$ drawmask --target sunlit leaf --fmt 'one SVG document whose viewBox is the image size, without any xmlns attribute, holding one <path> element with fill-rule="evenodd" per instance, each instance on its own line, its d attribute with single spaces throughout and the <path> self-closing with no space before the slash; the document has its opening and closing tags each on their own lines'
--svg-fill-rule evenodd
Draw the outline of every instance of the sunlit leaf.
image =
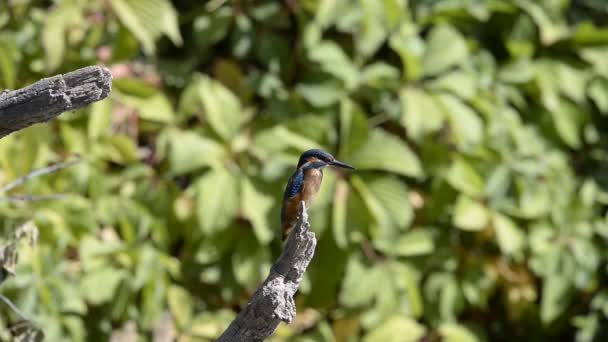
<svg viewBox="0 0 608 342">
<path fill-rule="evenodd" d="M 437 25 L 430 32 L 427 41 L 427 47 L 424 53 L 423 64 L 423 71 L 425 75 L 435 75 L 455 65 L 461 64 L 468 58 L 469 54 L 467 44 L 464 37 L 456 29 L 449 25 Z"/>
<path fill-rule="evenodd" d="M 410 341 L 412 342 L 419 341 L 424 335 L 426 331 L 425 327 L 414 320 L 409 318 L 397 317 L 392 317 L 364 336 L 363 341 L 366 342 L 385 341 L 406 342 Z"/>
<path fill-rule="evenodd" d="M 14 89 L 15 85 L 17 70 L 16 71 L 17 66 L 15 60 L 17 52 L 17 48 L 13 40 L 9 38 L 11 36 L 0 36 L 0 74 L 2 82 L 1 84 L 3 88 Z"/>
<path fill-rule="evenodd" d="M 343 285 L 340 294 L 340 302 L 349 307 L 359 307 L 371 302 L 374 296 L 374 284 L 377 280 L 379 275 L 375 270 L 366 268 L 357 258 L 351 258 L 348 263 L 346 271 L 346 276 L 343 281 Z"/>
<path fill-rule="evenodd" d="M 225 170 L 219 168 L 210 170 L 198 180 L 196 184 L 197 198 L 197 216 L 200 227 L 205 234 L 210 234 L 227 226 L 236 213 L 239 204 L 238 189 L 238 183 L 236 177 Z"/>
<path fill-rule="evenodd" d="M 45 28 L 42 32 L 42 39 L 47 57 L 45 62 L 47 71 L 53 71 L 58 68 L 61 63 L 67 48 L 66 36 L 66 32 L 71 25 L 76 21 L 80 20 L 80 14 L 81 8 L 78 1 L 70 0 L 62 3 L 51 11 L 47 18 Z"/>
<path fill-rule="evenodd" d="M 111 0 L 110 4 L 123 25 L 128 28 L 141 44 L 143 49 L 146 54 L 151 55 L 155 49 L 155 41 L 163 34 L 170 38 L 173 43 L 177 45 L 182 45 L 182 40 L 178 26 L 177 13 L 170 1 L 164 0 Z"/>
<path fill-rule="evenodd" d="M 447 342 L 476 342 L 480 340 L 474 333 L 464 326 L 454 323 L 444 323 L 439 327 L 439 331 L 443 339 Z"/>
<path fill-rule="evenodd" d="M 273 197 L 258 191 L 247 178 L 243 178 L 241 183 L 242 199 L 242 207 L 245 215 L 252 223 L 254 230 L 254 232 L 259 242 L 263 245 L 271 241 L 274 235 L 272 229 L 278 229 L 270 224 L 267 219 L 270 210 L 274 204 L 274 200 Z"/>
<path fill-rule="evenodd" d="M 376 129 L 371 131 L 367 142 L 357 151 L 352 156 L 348 162 L 358 169 L 364 169 L 383 170 L 417 178 L 423 177 L 424 173 L 422 167 L 418 158 L 403 141 L 399 140 L 398 138 L 379 129 Z"/>
<path fill-rule="evenodd" d="M 407 130 L 409 136 L 418 141 L 426 134 L 435 132 L 439 130 L 445 119 L 445 115 L 441 105 L 433 95 L 417 88 L 407 87 L 401 90 L 400 97 L 402 108 L 402 122 Z"/>
<path fill-rule="evenodd" d="M 174 117 L 173 109 L 167 98 L 162 94 L 159 93 L 153 96 L 143 98 L 124 95 L 120 97 L 121 102 L 133 107 L 136 109 L 139 117 L 146 120 L 168 123 L 172 121 Z"/>
<path fill-rule="evenodd" d="M 95 103 L 91 106 L 91 112 L 89 117 L 88 126 L 88 135 L 90 139 L 95 140 L 104 133 L 104 131 L 108 129 L 111 123 L 112 109 L 112 103 L 108 100 Z"/>
<path fill-rule="evenodd" d="M 484 181 L 471 164 L 462 158 L 456 158 L 452 163 L 449 169 L 447 170 L 446 179 L 451 186 L 470 196 L 474 197 L 478 196 L 482 193 L 484 185 Z"/>
<path fill-rule="evenodd" d="M 240 239 L 237 245 L 234 253 L 231 258 L 233 268 L 235 277 L 239 284 L 251 287 L 256 286 L 257 282 L 264 276 L 266 275 L 269 268 L 268 256 L 268 252 L 266 249 L 260 248 L 253 236 L 249 235 Z"/>
<path fill-rule="evenodd" d="M 553 121 L 558 134 L 565 144 L 573 148 L 579 148 L 581 145 L 581 138 L 580 136 L 581 128 L 585 120 L 585 112 L 578 107 L 566 100 L 559 101 L 559 106 L 554 110 L 550 112 L 553 118 Z"/>
<path fill-rule="evenodd" d="M 226 153 L 223 147 L 215 141 L 201 136 L 193 132 L 187 131 L 173 131 L 169 138 L 170 150 L 169 155 L 169 163 L 172 173 L 177 174 L 181 174 L 193 171 L 203 166 L 219 166 Z"/>
<path fill-rule="evenodd" d="M 435 245 L 432 237 L 429 231 L 428 231 L 423 228 L 419 228 L 407 232 L 400 235 L 395 241 L 382 243 L 379 248 L 392 255 L 403 256 L 415 256 L 428 254 L 433 252 Z"/>
<path fill-rule="evenodd" d="M 110 301 L 114 296 L 116 289 L 120 282 L 122 280 L 127 276 L 123 271 L 107 267 L 105 267 L 98 270 L 91 271 L 84 276 L 81 283 L 81 290 L 84 297 L 88 302 L 94 305 L 98 305 Z M 103 283 L 103 287 L 99 285 Z"/>
<path fill-rule="evenodd" d="M 368 124 L 365 115 L 360 108 L 355 102 L 348 100 L 344 100 L 340 102 L 340 120 L 341 156 L 349 156 L 360 148 L 365 143 L 368 138 L 369 130 Z"/>
<path fill-rule="evenodd" d="M 544 281 L 540 308 L 540 314 L 541 320 L 545 323 L 550 323 L 559 317 L 567 307 L 572 290 L 570 280 L 566 277 L 568 276 L 557 273 L 548 276 Z"/>
<path fill-rule="evenodd" d="M 481 204 L 464 195 L 460 195 L 454 207 L 453 222 L 455 226 L 463 230 L 476 231 L 482 230 L 487 224 L 489 219 L 487 209 Z"/>
<path fill-rule="evenodd" d="M 170 286 L 168 290 L 167 298 L 169 307 L 173 316 L 175 319 L 178 326 L 183 328 L 189 323 L 192 317 L 192 312 L 193 306 L 192 299 L 188 291 L 182 287 L 176 286 Z"/>
<path fill-rule="evenodd" d="M 440 100 L 443 106 L 445 114 L 449 123 L 455 142 L 463 149 L 468 149 L 480 143 L 483 137 L 483 123 L 476 112 L 470 107 L 454 96 L 448 94 L 440 96 Z"/>
<path fill-rule="evenodd" d="M 333 206 L 332 219 L 332 223 L 334 238 L 338 247 L 345 248 L 348 242 L 347 231 L 347 196 L 349 189 L 347 183 L 343 180 L 339 179 L 336 185 L 335 196 Z"/>
<path fill-rule="evenodd" d="M 206 120 L 216 133 L 224 139 L 228 140 L 234 136 L 240 127 L 241 121 L 241 106 L 238 99 L 234 94 L 220 83 L 204 76 L 199 79 L 199 95 L 203 105 Z"/>
<path fill-rule="evenodd" d="M 514 255 L 520 252 L 525 245 L 526 241 L 525 242 L 526 235 L 512 220 L 505 216 L 496 213 L 493 218 L 493 222 L 496 233 L 498 245 L 503 253 L 507 255 Z"/>
<path fill-rule="evenodd" d="M 326 72 L 333 75 L 337 78 L 343 81 L 346 88 L 352 89 L 356 86 L 359 80 L 359 73 L 350 59 L 338 45 L 332 42 L 322 42 L 311 51 L 309 58 L 313 61 L 319 63 L 322 69 Z"/>
</svg>

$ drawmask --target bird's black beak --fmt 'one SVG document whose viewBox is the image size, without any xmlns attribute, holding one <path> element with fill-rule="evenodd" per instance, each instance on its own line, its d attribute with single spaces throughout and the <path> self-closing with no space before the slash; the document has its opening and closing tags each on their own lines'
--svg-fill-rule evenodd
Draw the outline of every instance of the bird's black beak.
<svg viewBox="0 0 608 342">
<path fill-rule="evenodd" d="M 333 166 L 336 166 L 342 168 L 354 170 L 356 169 L 352 166 L 337 160 L 335 160 L 329 163 L 329 164 Z"/>
</svg>

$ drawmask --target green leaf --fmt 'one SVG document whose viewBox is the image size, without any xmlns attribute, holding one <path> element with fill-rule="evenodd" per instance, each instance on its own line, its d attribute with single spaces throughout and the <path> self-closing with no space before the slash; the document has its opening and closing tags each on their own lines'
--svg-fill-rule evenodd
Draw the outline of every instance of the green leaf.
<svg viewBox="0 0 608 342">
<path fill-rule="evenodd" d="M 543 106 L 549 111 L 558 110 L 559 104 L 559 75 L 560 63 L 548 59 L 539 59 L 534 62 L 534 74 L 536 82 L 540 92 L 540 99 Z"/>
<path fill-rule="evenodd" d="M 426 332 L 426 328 L 414 320 L 410 318 L 399 317 L 395 316 L 390 318 L 375 328 L 363 337 L 363 342 L 371 342 L 384 341 L 388 342 L 392 341 L 399 342 L 414 342 L 418 341 L 424 337 Z"/>
<path fill-rule="evenodd" d="M 333 206 L 332 219 L 332 225 L 335 242 L 338 247 L 344 249 L 348 245 L 347 228 L 347 196 L 349 191 L 348 184 L 344 179 L 338 179 L 337 181 Z"/>
<path fill-rule="evenodd" d="M 381 244 L 377 244 L 378 248 L 386 252 L 387 254 L 406 257 L 409 256 L 417 256 L 432 253 L 435 249 L 435 245 L 431 233 L 423 228 L 418 228 L 400 235 L 397 240 L 384 242 Z"/>
<path fill-rule="evenodd" d="M 593 101 L 598 108 L 604 115 L 608 115 L 608 96 L 605 95 L 608 94 L 608 80 L 604 78 L 598 78 L 592 81 L 591 81 L 587 90 L 588 95 Z"/>
<path fill-rule="evenodd" d="M 477 82 L 476 75 L 469 71 L 457 70 L 445 74 L 429 83 L 430 89 L 437 91 L 447 91 L 463 99 L 470 99 L 477 95 Z"/>
<path fill-rule="evenodd" d="M 204 166 L 220 166 L 223 160 L 226 156 L 226 152 L 224 148 L 215 141 L 201 136 L 194 132 L 190 131 L 179 131 L 175 130 L 170 132 L 169 139 L 170 148 L 169 157 L 169 166 L 171 173 L 178 175 L 190 172 Z"/>
<path fill-rule="evenodd" d="M 274 205 L 275 201 L 272 196 L 263 193 L 257 190 L 249 179 L 243 177 L 241 182 L 242 200 L 242 207 L 244 214 L 251 222 L 253 226 L 255 236 L 261 245 L 266 245 L 271 241 L 274 235 L 272 228 L 267 219 L 271 209 Z"/>
<path fill-rule="evenodd" d="M 388 89 L 398 87 L 400 80 L 400 73 L 397 68 L 384 62 L 376 62 L 366 66 L 361 72 L 361 82 L 366 85 L 378 89 Z"/>
<path fill-rule="evenodd" d="M 572 290 L 570 279 L 565 275 L 558 272 L 556 273 L 550 274 L 544 279 L 543 284 L 541 301 L 540 306 L 540 316 L 543 323 L 547 324 L 552 322 L 558 318 L 566 309 L 570 302 L 570 297 Z"/>
<path fill-rule="evenodd" d="M 405 127 L 409 136 L 415 140 L 420 141 L 424 135 L 438 131 L 441 127 L 445 119 L 445 115 L 442 106 L 432 94 L 420 89 L 412 87 L 406 87 L 401 90 L 400 95 L 402 110 L 402 123 Z"/>
<path fill-rule="evenodd" d="M 206 76 L 201 76 L 199 80 L 199 95 L 203 105 L 205 114 L 205 118 L 209 124 L 217 134 L 228 142 L 237 133 L 240 127 L 242 118 L 241 113 L 242 109 L 238 99 L 231 91 L 218 82 Z"/>
<path fill-rule="evenodd" d="M 379 278 L 379 273 L 374 269 L 367 269 L 358 258 L 350 258 L 347 265 L 345 276 L 343 280 L 342 288 L 339 297 L 340 302 L 345 306 L 351 308 L 364 306 L 371 302 L 375 296 L 376 282 Z"/>
<path fill-rule="evenodd" d="M 98 138 L 110 127 L 112 116 L 112 111 L 113 107 L 111 102 L 108 100 L 102 100 L 104 101 L 97 102 L 91 105 L 91 111 L 89 116 L 88 127 L 87 126 L 89 139 L 94 140 Z"/>
<path fill-rule="evenodd" d="M 371 193 L 376 197 L 383 207 L 393 223 L 399 229 L 404 230 L 409 227 L 414 217 L 414 213 L 409 201 L 409 194 L 407 189 L 407 185 L 396 177 L 390 176 L 383 176 L 381 177 L 374 177 L 367 180 L 368 187 Z"/>
<path fill-rule="evenodd" d="M 563 95 L 567 97 L 572 101 L 582 105 L 585 101 L 585 93 L 589 77 L 590 74 L 585 70 L 570 65 L 565 63 L 560 63 L 559 68 L 559 88 Z"/>
<path fill-rule="evenodd" d="M 330 41 L 324 41 L 309 52 L 309 58 L 313 61 L 320 64 L 322 70 L 334 76 L 342 81 L 347 89 L 354 89 L 357 85 L 359 81 L 359 73 L 357 69 L 350 59 L 338 45 Z"/>
<path fill-rule="evenodd" d="M 424 173 L 420 162 L 417 156 L 413 153 L 405 142 L 381 129 L 375 129 L 370 132 L 368 141 L 359 150 L 354 153 L 349 161 L 352 165 L 358 169 L 383 170 L 417 178 L 424 178 Z"/>
<path fill-rule="evenodd" d="M 384 26 L 385 22 L 384 9 L 384 2 L 373 0 L 362 0 L 360 2 L 362 18 L 361 19 L 361 26 L 359 31 L 355 38 L 356 48 L 364 58 L 371 56 L 378 50 L 387 37 L 387 31 Z M 394 12 L 400 12 L 398 10 Z"/>
<path fill-rule="evenodd" d="M 0 35 L 0 74 L 2 83 L 0 83 L 0 87 L 6 89 L 14 89 L 16 85 L 17 66 L 15 62 L 15 59 L 18 53 L 18 50 L 12 36 L 4 36 Z"/>
<path fill-rule="evenodd" d="M 466 62 L 469 56 L 468 48 L 465 38 L 454 28 L 450 25 L 445 24 L 434 26 L 430 32 L 427 41 L 427 47 L 425 51 L 422 66 L 424 74 L 430 76 L 438 74 L 453 66 Z"/>
<path fill-rule="evenodd" d="M 552 203 L 553 201 L 551 192 L 549 187 L 545 184 L 530 180 L 524 180 L 518 179 L 516 183 L 517 185 L 519 196 L 517 197 L 519 210 L 516 215 L 526 218 L 540 218 L 551 210 Z"/>
<path fill-rule="evenodd" d="M 476 342 L 481 341 L 474 333 L 464 326 L 456 323 L 443 323 L 439 328 L 439 332 L 442 338 L 442 341 L 449 342 Z"/>
<path fill-rule="evenodd" d="M 460 229 L 468 231 L 480 231 L 487 226 L 489 219 L 488 211 L 483 205 L 476 201 L 465 195 L 461 194 L 458 198 L 454 209 L 453 220 L 453 224 Z"/>
<path fill-rule="evenodd" d="M 499 68 L 498 75 L 499 79 L 506 82 L 515 83 L 524 83 L 530 81 L 534 75 L 534 69 L 530 59 L 525 58 L 521 58 L 516 60 L 509 63 L 504 64 Z"/>
<path fill-rule="evenodd" d="M 369 212 L 374 219 L 374 225 L 368 229 L 370 229 L 370 234 L 376 239 L 383 237 L 386 238 L 391 238 L 398 232 L 392 229 L 391 219 L 388 213 L 384 208 L 382 204 L 370 190 L 366 183 L 358 176 L 353 176 L 351 180 L 354 189 L 359 193 Z"/>
<path fill-rule="evenodd" d="M 232 9 L 229 7 L 222 7 L 217 10 L 207 15 L 203 15 L 195 18 L 192 24 L 193 31 L 198 48 L 204 49 L 220 41 L 225 38 L 229 31 L 230 26 L 234 18 Z"/>
<path fill-rule="evenodd" d="M 500 214 L 494 214 L 493 219 L 493 223 L 496 234 L 498 245 L 504 254 L 512 256 L 521 252 L 526 243 L 526 235 L 512 220 L 505 216 Z"/>
<path fill-rule="evenodd" d="M 454 321 L 459 313 L 462 309 L 464 302 L 464 297 L 459 282 L 455 279 L 453 275 L 449 275 L 440 289 L 439 300 L 439 309 L 441 317 L 443 321 Z"/>
<path fill-rule="evenodd" d="M 318 148 L 322 147 L 318 143 L 292 131 L 283 126 L 276 126 L 270 129 L 261 131 L 256 135 L 254 139 L 256 147 L 257 147 L 264 152 L 270 155 L 274 152 L 281 151 L 289 147 L 291 147 L 301 151 L 305 151 L 312 148 Z"/>
<path fill-rule="evenodd" d="M 550 111 L 556 129 L 558 134 L 565 144 L 575 149 L 581 148 L 581 140 L 580 133 L 586 117 L 586 113 L 581 108 L 566 100 L 560 100 L 558 106 L 552 111 Z"/>
<path fill-rule="evenodd" d="M 114 12 L 118 17 L 121 23 L 135 36 L 142 46 L 144 52 L 148 55 L 152 55 L 155 50 L 155 41 L 163 34 L 169 37 L 175 45 L 182 45 L 182 40 L 178 25 L 177 12 L 169 0 L 109 0 Z"/>
<path fill-rule="evenodd" d="M 319 27 L 324 29 L 332 25 L 338 13 L 339 7 L 344 1 L 342 0 L 322 0 L 318 2 L 315 14 L 315 22 Z"/>
<path fill-rule="evenodd" d="M 231 322 L 234 318 L 235 314 L 232 310 L 224 309 L 220 309 L 215 311 L 205 311 L 195 316 L 192 321 L 190 332 L 193 336 L 195 336 L 207 339 L 217 339 Z"/>
<path fill-rule="evenodd" d="M 171 313 L 176 322 L 178 327 L 182 329 L 187 326 L 190 322 L 192 318 L 193 308 L 193 303 L 192 298 L 187 290 L 182 287 L 175 285 L 171 285 L 168 290 L 167 297 L 168 305 Z"/>
<path fill-rule="evenodd" d="M 514 3 L 525 11 L 534 21 L 538 27 L 542 44 L 546 46 L 554 43 L 568 34 L 568 27 L 561 21 L 556 21 L 548 15 L 547 10 L 537 3 L 530 0 L 514 0 Z"/>
<path fill-rule="evenodd" d="M 151 97 L 156 95 L 160 92 L 156 87 L 149 83 L 141 79 L 133 77 L 125 77 L 123 78 L 113 79 L 112 83 L 113 87 L 117 90 L 122 94 L 124 94 L 139 98 L 144 98 Z"/>
<path fill-rule="evenodd" d="M 138 115 L 141 119 L 164 123 L 169 123 L 173 121 L 175 116 L 172 106 L 167 97 L 159 92 L 154 95 L 147 97 L 138 97 L 126 95 L 119 95 L 119 100 L 124 103 L 137 109 Z"/>
<path fill-rule="evenodd" d="M 237 178 L 223 169 L 211 169 L 196 182 L 197 202 L 197 216 L 200 227 L 205 234 L 210 235 L 226 227 L 231 221 L 236 214 L 239 205 L 238 186 Z"/>
<path fill-rule="evenodd" d="M 313 106 L 318 107 L 326 107 L 336 103 L 345 95 L 343 88 L 338 81 L 323 81 L 325 82 L 307 83 L 301 83 L 296 86 L 296 91 Z"/>
<path fill-rule="evenodd" d="M 60 65 L 66 52 L 66 30 L 81 18 L 81 7 L 78 1 L 68 0 L 61 3 L 51 11 L 46 19 L 45 27 L 42 31 L 42 41 L 46 54 L 45 64 L 46 70 L 50 72 L 56 70 Z"/>
<path fill-rule="evenodd" d="M 349 156 L 360 148 L 367 141 L 369 133 L 368 123 L 365 114 L 355 102 L 349 99 L 343 99 L 340 103 L 340 135 L 341 141 L 340 148 L 340 156 Z"/>
<path fill-rule="evenodd" d="M 231 257 L 233 271 L 236 279 L 239 284 L 245 287 L 255 287 L 260 280 L 268 273 L 270 267 L 268 251 L 257 244 L 256 239 L 250 234 L 244 234 L 245 236 L 241 237 L 238 242 L 234 253 Z"/>
<path fill-rule="evenodd" d="M 484 131 L 483 123 L 475 111 L 456 97 L 448 94 L 439 95 L 439 99 L 444 108 L 444 112 L 450 125 L 455 141 L 462 150 L 467 150 L 481 143 Z"/>
<path fill-rule="evenodd" d="M 139 161 L 139 154 L 135 143 L 132 138 L 122 134 L 116 134 L 109 137 L 103 141 L 107 143 L 105 152 L 108 156 L 110 160 L 119 163 L 131 163 Z"/>
<path fill-rule="evenodd" d="M 580 45 L 588 45 L 592 46 L 599 45 L 604 45 L 608 44 L 608 30 L 604 27 L 597 27 L 593 22 L 589 21 L 585 21 L 577 25 L 576 29 L 572 38 L 573 42 Z"/>
<path fill-rule="evenodd" d="M 389 47 L 400 56 L 405 78 L 410 81 L 417 80 L 423 75 L 423 63 L 425 52 L 425 43 L 419 36 L 416 26 L 408 23 L 406 23 L 401 25 L 399 31 L 393 33 L 389 40 Z"/>
<path fill-rule="evenodd" d="M 478 197 L 482 195 L 484 188 L 484 180 L 470 164 L 462 157 L 455 158 L 447 171 L 446 179 L 449 184 L 456 189 L 472 197 Z"/>
<path fill-rule="evenodd" d="M 84 297 L 87 301 L 93 305 L 99 305 L 110 301 L 114 296 L 119 283 L 126 278 L 125 272 L 121 270 L 108 267 L 104 267 L 104 268 L 89 272 L 82 277 L 81 286 L 81 290 Z"/>
</svg>

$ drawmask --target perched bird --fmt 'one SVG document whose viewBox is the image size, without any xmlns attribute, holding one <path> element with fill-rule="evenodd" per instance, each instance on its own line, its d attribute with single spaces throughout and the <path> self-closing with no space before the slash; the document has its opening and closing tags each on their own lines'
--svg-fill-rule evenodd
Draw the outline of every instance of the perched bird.
<svg viewBox="0 0 608 342">
<path fill-rule="evenodd" d="M 312 201 L 320 188 L 323 176 L 323 168 L 327 166 L 332 166 L 354 170 L 356 168 L 337 160 L 329 153 L 319 149 L 312 149 L 305 152 L 301 155 L 295 172 L 290 178 L 285 189 L 281 211 L 282 240 L 286 239 L 298 220 L 299 216 L 301 201 L 305 202 L 307 208 L 309 208 Z"/>
</svg>

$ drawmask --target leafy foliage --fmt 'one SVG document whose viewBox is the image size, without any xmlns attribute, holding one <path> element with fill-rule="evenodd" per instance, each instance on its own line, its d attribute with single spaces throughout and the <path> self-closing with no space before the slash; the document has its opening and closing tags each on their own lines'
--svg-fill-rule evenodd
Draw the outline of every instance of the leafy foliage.
<svg viewBox="0 0 608 342">
<path fill-rule="evenodd" d="M 281 249 L 278 221 L 282 189 L 302 150 L 321 146 L 359 169 L 353 174 L 327 171 L 321 193 L 310 213 L 312 226 L 321 241 L 298 297 L 298 317 L 292 326 L 281 325 L 272 340 L 382 341 L 427 340 L 466 341 L 564 338 L 590 342 L 608 336 L 607 248 L 608 162 L 608 24 L 603 1 L 338 0 L 201 2 L 157 0 L 55 1 L 0 2 L 0 87 L 21 87 L 43 77 L 90 64 L 108 64 L 115 78 L 112 98 L 44 125 L 35 126 L 0 141 L 0 182 L 4 184 L 29 171 L 78 153 L 86 160 L 78 166 L 28 182 L 14 192 L 44 194 L 72 192 L 71 199 L 32 203 L 0 203 L 5 236 L 22 223 L 33 219 L 41 233 L 36 246 L 22 246 L 15 277 L 2 284 L 2 291 L 35 320 L 49 340 L 102 340 L 131 331 L 145 339 L 172 330 L 181 341 L 214 340 L 263 279 Z"/>
</svg>

